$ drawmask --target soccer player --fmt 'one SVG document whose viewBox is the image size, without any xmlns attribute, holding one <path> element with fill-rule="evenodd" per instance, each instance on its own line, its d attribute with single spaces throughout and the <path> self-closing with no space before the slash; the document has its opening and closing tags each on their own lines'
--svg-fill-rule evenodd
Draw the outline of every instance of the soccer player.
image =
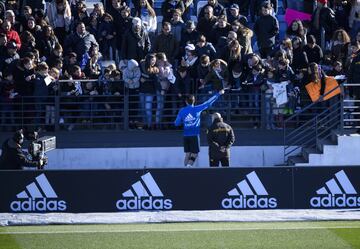
<svg viewBox="0 0 360 249">
<path fill-rule="evenodd" d="M 218 99 L 220 95 L 224 94 L 224 90 L 220 90 L 219 92 L 214 95 L 209 99 L 203 103 L 199 105 L 195 106 L 195 99 L 194 95 L 188 95 L 185 100 L 187 105 L 186 107 L 182 108 L 179 112 L 175 121 L 175 126 L 180 126 L 183 122 L 184 126 L 184 143 L 184 148 L 185 156 L 184 165 L 187 167 L 192 167 L 197 157 L 200 150 L 200 141 L 199 137 L 200 133 L 200 122 L 201 112 L 208 108 Z"/>
</svg>

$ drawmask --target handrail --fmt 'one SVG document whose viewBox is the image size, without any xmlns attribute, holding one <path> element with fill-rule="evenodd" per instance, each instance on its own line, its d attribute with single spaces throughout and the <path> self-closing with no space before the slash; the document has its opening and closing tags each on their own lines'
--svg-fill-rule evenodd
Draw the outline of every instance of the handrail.
<svg viewBox="0 0 360 249">
<path fill-rule="evenodd" d="M 343 128 L 343 121 L 341 120 L 335 123 L 332 123 L 334 120 L 343 119 L 343 96 L 344 92 L 342 88 L 342 85 L 338 85 L 322 96 L 317 100 L 304 108 L 290 117 L 284 120 L 283 124 L 284 148 L 284 163 L 285 165 L 288 156 L 299 148 L 306 146 L 309 144 L 313 144 L 314 147 L 313 140 L 317 141 L 321 139 L 325 139 L 330 136 L 329 131 L 340 124 L 341 128 Z M 293 130 L 288 134 L 286 134 L 286 125 L 292 120 L 297 117 L 298 117 L 320 102 L 322 102 L 324 98 L 335 91 L 340 88 L 341 90 L 341 96 L 340 100 L 334 103 L 334 108 L 324 110 L 317 114 L 312 118 L 306 121 L 305 123 Z M 320 128 L 324 128 L 325 129 L 317 130 Z M 313 130 L 315 134 L 312 132 Z"/>
<path fill-rule="evenodd" d="M 340 84 L 328 92 L 324 95 L 323 95 L 317 100 L 306 107 L 302 109 L 298 112 L 294 114 L 288 118 L 284 120 L 284 124 L 285 123 L 290 120 L 298 116 L 302 113 L 308 110 L 312 107 L 318 103 L 323 101 L 323 98 L 327 96 L 331 93 L 339 88 L 341 88 L 341 85 Z"/>
</svg>

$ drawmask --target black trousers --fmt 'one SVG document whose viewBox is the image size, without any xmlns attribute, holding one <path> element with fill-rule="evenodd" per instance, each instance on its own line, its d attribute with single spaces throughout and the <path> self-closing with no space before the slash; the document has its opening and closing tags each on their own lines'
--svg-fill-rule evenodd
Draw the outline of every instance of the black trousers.
<svg viewBox="0 0 360 249">
<path fill-rule="evenodd" d="M 224 167 L 229 167 L 229 157 L 224 157 L 220 159 L 218 157 L 217 159 L 209 157 L 209 163 L 210 167 L 219 167 L 219 163 L 221 163 L 221 166 Z"/>
</svg>

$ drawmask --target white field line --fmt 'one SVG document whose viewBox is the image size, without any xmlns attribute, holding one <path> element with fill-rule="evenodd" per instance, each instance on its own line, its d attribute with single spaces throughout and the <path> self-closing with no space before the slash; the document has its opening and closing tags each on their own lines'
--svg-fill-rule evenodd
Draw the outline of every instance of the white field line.
<svg viewBox="0 0 360 249">
<path fill-rule="evenodd" d="M 191 232 L 196 231 L 194 232 L 219 231 L 249 231 L 272 230 L 310 230 L 333 229 L 360 229 L 360 226 L 329 226 L 309 227 L 303 226 L 305 227 L 293 227 L 263 228 L 259 227 L 247 228 L 200 228 L 178 229 L 144 229 L 110 230 L 93 230 L 61 231 L 10 231 L 0 232 L 0 235 L 5 235 L 28 234 L 76 234 L 99 233 L 132 233 L 134 232 L 139 233 L 146 232 L 144 233 L 159 232 Z"/>
</svg>

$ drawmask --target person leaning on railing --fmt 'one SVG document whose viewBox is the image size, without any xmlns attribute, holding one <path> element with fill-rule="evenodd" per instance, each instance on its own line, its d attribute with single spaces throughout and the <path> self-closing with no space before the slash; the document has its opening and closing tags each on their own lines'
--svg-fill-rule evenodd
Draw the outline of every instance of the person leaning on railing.
<svg viewBox="0 0 360 249">
<path fill-rule="evenodd" d="M 350 65 L 350 68 L 348 72 L 348 83 L 359 84 L 360 82 L 360 42 L 358 41 L 355 41 L 351 42 L 352 57 L 352 61 Z M 360 99 L 360 87 L 351 87 L 352 92 L 350 94 L 356 99 Z"/>
</svg>

